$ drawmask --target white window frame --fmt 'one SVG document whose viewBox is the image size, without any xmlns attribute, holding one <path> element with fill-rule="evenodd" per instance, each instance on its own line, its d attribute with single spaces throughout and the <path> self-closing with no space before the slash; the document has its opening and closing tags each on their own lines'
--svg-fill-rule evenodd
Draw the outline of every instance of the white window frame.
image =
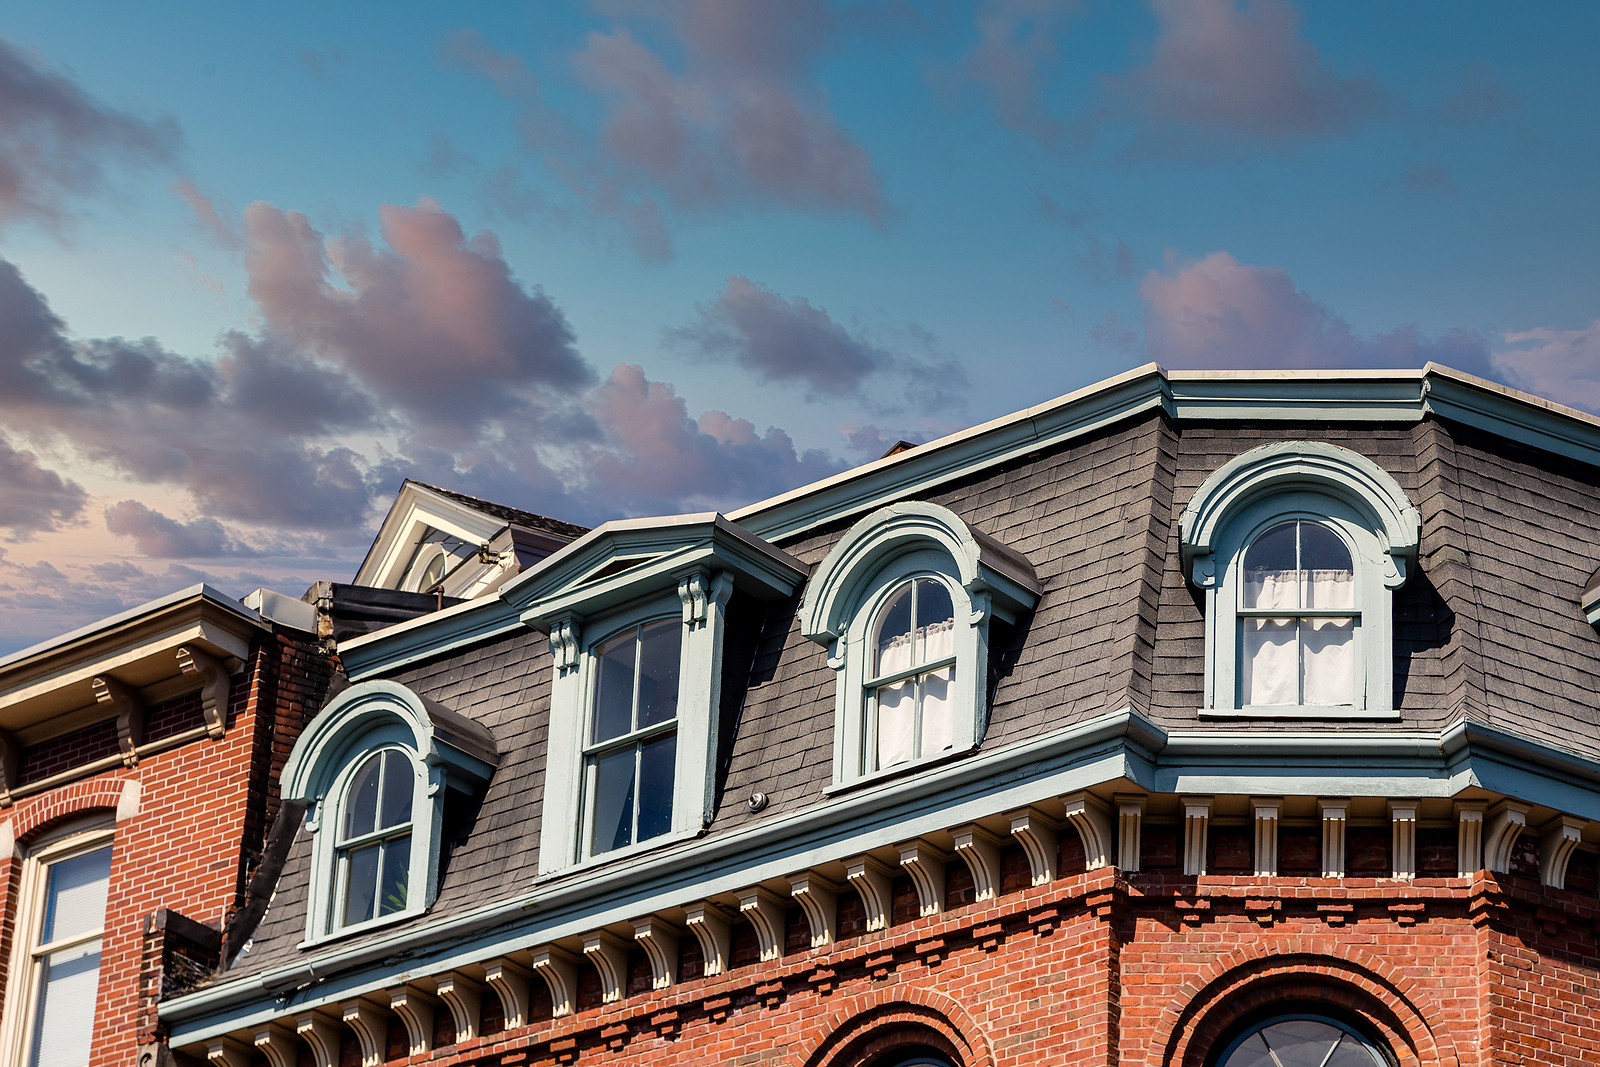
<svg viewBox="0 0 1600 1067">
<path fill-rule="evenodd" d="M 4 1008 L 4 1019 L 0 1021 L 0 1047 L 7 1055 L 7 1062 L 21 1067 L 29 1062 L 33 1049 L 44 955 L 64 947 L 62 943 L 39 945 L 50 870 L 55 863 L 108 846 L 115 848 L 115 822 L 110 814 L 79 818 L 32 844 L 15 846 L 22 859 L 16 920 L 13 929 L 13 943 Z M 72 944 L 102 939 L 102 973 L 104 968 L 104 924 L 98 932 L 83 934 L 71 940 Z"/>
<path fill-rule="evenodd" d="M 375 679 L 354 685 L 340 693 L 315 717 L 295 745 L 281 775 L 284 799 L 305 806 L 305 830 L 313 837 L 304 947 L 398 923 L 429 910 L 437 897 L 444 797 L 449 787 L 473 794 L 487 784 L 500 758 L 491 737 L 482 726 L 421 697 L 397 682 Z M 338 839 L 344 805 L 353 777 L 371 754 L 386 748 L 400 749 L 412 763 L 414 774 L 407 903 L 403 910 L 342 926 L 343 849 Z"/>
<path fill-rule="evenodd" d="M 1416 555 L 1421 518 L 1398 483 L 1372 461 L 1348 449 L 1321 442 L 1283 442 L 1255 448 L 1231 460 L 1208 477 L 1189 502 L 1180 521 L 1180 544 L 1188 577 L 1205 595 L 1206 633 L 1203 718 L 1264 719 L 1393 719 L 1393 592 L 1405 582 Z M 1239 698 L 1239 625 L 1244 552 L 1256 537 L 1276 524 L 1296 519 L 1312 521 L 1334 532 L 1350 548 L 1355 575 L 1355 608 L 1346 614 L 1355 615 L 1353 701 L 1348 705 L 1241 705 Z M 1278 616 L 1300 615 L 1284 609 Z"/>
<path fill-rule="evenodd" d="M 988 725 L 989 626 L 994 617 L 1011 624 L 1034 607 L 1042 589 L 1027 559 L 973 528 L 948 508 L 920 501 L 904 501 L 877 510 L 850 528 L 814 572 L 801 609 L 802 633 L 829 649 L 828 663 L 836 672 L 836 688 L 832 792 L 908 773 L 978 750 Z M 872 627 L 888 594 L 916 575 L 936 578 L 950 591 L 954 613 L 954 732 L 952 748 L 885 768 L 868 770 L 864 765 Z"/>
</svg>

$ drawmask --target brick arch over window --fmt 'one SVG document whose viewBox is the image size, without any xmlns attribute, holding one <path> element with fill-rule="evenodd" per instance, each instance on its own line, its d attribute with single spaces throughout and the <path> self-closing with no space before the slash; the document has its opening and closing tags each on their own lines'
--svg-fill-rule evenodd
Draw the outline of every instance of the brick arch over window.
<svg viewBox="0 0 1600 1067">
<path fill-rule="evenodd" d="M 859 1058 L 911 1043 L 927 1044 L 951 1057 L 961 1067 L 994 1067 L 994 1057 L 988 1041 L 974 1019 L 956 1000 L 938 992 L 921 988 L 874 990 L 843 999 L 827 1017 L 809 1031 L 797 1047 L 800 1053 L 793 1062 L 804 1067 L 854 1067 Z"/>
<path fill-rule="evenodd" d="M 74 783 L 39 797 L 18 802 L 10 811 L 14 840 L 22 841 L 29 835 L 63 819 L 98 810 L 117 809 L 124 798 L 127 783 L 133 779 L 99 779 Z"/>
<path fill-rule="evenodd" d="M 1202 1067 L 1213 1043 L 1246 1014 L 1285 1001 L 1325 1005 L 1331 1014 L 1357 1016 L 1379 1033 L 1403 1067 L 1425 1067 L 1459 1062 L 1459 1053 L 1434 1001 L 1423 989 L 1382 960 L 1361 951 L 1321 939 L 1303 939 L 1297 952 L 1276 952 L 1264 945 L 1242 950 L 1209 965 L 1187 983 L 1163 1012 L 1149 1048 L 1148 1067 Z"/>
</svg>

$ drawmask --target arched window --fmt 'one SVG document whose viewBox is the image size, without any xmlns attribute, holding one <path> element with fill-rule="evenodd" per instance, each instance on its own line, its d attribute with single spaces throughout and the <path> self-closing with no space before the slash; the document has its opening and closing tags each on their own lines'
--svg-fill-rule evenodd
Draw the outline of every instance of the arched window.
<svg viewBox="0 0 1600 1067">
<path fill-rule="evenodd" d="M 1221 1053 L 1211 1061 L 1211 1067 L 1361 1067 L 1391 1067 L 1390 1061 L 1371 1040 L 1343 1022 L 1327 1017 L 1308 1014 L 1288 1014 L 1271 1017 L 1252 1026 L 1223 1046 Z"/>
<path fill-rule="evenodd" d="M 829 664 L 840 672 L 834 740 L 835 783 L 842 787 L 977 749 L 987 725 L 991 621 L 1013 623 L 1036 603 L 1041 587 L 1024 557 L 973 529 L 946 507 L 908 500 L 878 510 L 853 526 L 814 571 L 801 609 L 803 634 L 829 648 Z"/>
<path fill-rule="evenodd" d="M 1181 523 L 1181 548 L 1190 580 L 1206 592 L 1205 716 L 1309 718 L 1393 718 L 1392 592 L 1404 582 L 1417 549 L 1420 518 L 1395 480 L 1371 461 L 1345 448 L 1316 442 L 1291 442 L 1264 446 L 1238 456 L 1209 476 L 1186 506 Z"/>
<path fill-rule="evenodd" d="M 388 748 L 369 756 L 360 764 L 347 789 L 341 807 L 337 845 L 338 881 L 336 926 L 349 926 L 407 910 L 409 900 L 413 805 L 418 779 L 417 769 L 409 754 L 398 748 Z"/>
<path fill-rule="evenodd" d="M 878 611 L 871 642 L 871 663 L 865 683 L 864 743 L 862 747 L 863 771 L 880 770 L 950 750 L 954 746 L 955 716 L 953 685 L 956 669 L 953 602 L 945 578 L 920 575 L 895 586 Z"/>
</svg>

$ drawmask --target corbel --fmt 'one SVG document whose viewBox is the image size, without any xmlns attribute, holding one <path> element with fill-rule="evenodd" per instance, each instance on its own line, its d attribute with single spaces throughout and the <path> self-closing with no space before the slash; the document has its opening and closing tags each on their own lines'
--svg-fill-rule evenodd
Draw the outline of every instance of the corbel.
<svg viewBox="0 0 1600 1067">
<path fill-rule="evenodd" d="M 531 950 L 532 971 L 542 979 L 549 990 L 552 1003 L 552 1017 L 558 1018 L 573 1014 L 576 1006 L 577 960 L 569 953 L 555 945 L 543 945 Z"/>
<path fill-rule="evenodd" d="M 458 972 L 451 972 L 437 978 L 436 991 L 439 999 L 445 1003 L 451 1012 L 455 1031 L 455 1042 L 459 1044 L 477 1037 L 481 1010 L 481 987 L 478 982 Z"/>
<path fill-rule="evenodd" d="M 1540 874 L 1542 884 L 1556 888 L 1565 888 L 1565 878 L 1569 862 L 1587 824 L 1587 820 L 1560 814 L 1540 827 L 1539 846 Z"/>
<path fill-rule="evenodd" d="M 1418 812 L 1418 800 L 1388 800 L 1388 810 L 1391 823 L 1391 859 L 1392 877 L 1399 879 L 1414 879 L 1416 875 L 1416 835 Z"/>
<path fill-rule="evenodd" d="M 760 962 L 766 962 L 778 959 L 782 954 L 785 937 L 785 908 L 780 899 L 770 891 L 758 885 L 738 892 L 740 913 L 750 920 L 757 936 Z"/>
<path fill-rule="evenodd" d="M 696 571 L 679 578 L 677 589 L 682 605 L 682 622 L 691 626 L 704 623 L 707 617 L 707 580 L 704 571 Z"/>
<path fill-rule="evenodd" d="M 230 677 L 223 663 L 201 649 L 193 646 L 185 646 L 178 649 L 176 655 L 180 670 L 185 674 L 198 674 L 202 680 L 201 701 L 208 737 L 222 738 L 226 733 Z"/>
<path fill-rule="evenodd" d="M 627 951 L 624 943 L 609 931 L 601 930 L 583 935 L 583 952 L 595 966 L 601 980 L 603 1004 L 617 1002 L 625 997 L 627 974 Z"/>
<path fill-rule="evenodd" d="M 635 940 L 644 950 L 651 966 L 652 976 L 652 989 L 665 989 L 677 983 L 679 930 L 658 916 L 647 916 L 632 920 Z"/>
<path fill-rule="evenodd" d="M 11 791 L 19 785 L 19 777 L 20 745 L 16 737 L 8 730 L 0 729 L 0 808 L 10 807 L 13 801 Z"/>
<path fill-rule="evenodd" d="M 319 1012 L 311 1011 L 295 1016 L 296 1033 L 307 1042 L 312 1052 L 315 1067 L 339 1067 L 340 1038 L 339 1028 Z"/>
<path fill-rule="evenodd" d="M 1345 876 L 1346 830 L 1349 802 L 1348 798 L 1319 798 L 1318 802 L 1322 831 L 1322 876 L 1326 878 L 1341 878 Z"/>
<path fill-rule="evenodd" d="M 549 646 L 556 670 L 561 673 L 574 669 L 578 666 L 581 632 L 581 621 L 577 616 L 569 615 L 553 622 L 549 634 Z"/>
<path fill-rule="evenodd" d="M 943 910 L 945 898 L 945 865 L 949 858 L 947 853 L 923 840 L 919 839 L 896 845 L 902 868 L 907 871 L 917 892 L 919 904 L 919 916 L 925 918 L 940 914 Z"/>
<path fill-rule="evenodd" d="M 1021 845 L 1027 857 L 1031 873 L 1030 885 L 1039 886 L 1053 881 L 1056 875 L 1057 859 L 1057 841 L 1056 822 L 1032 806 L 1006 813 L 1012 837 Z"/>
<path fill-rule="evenodd" d="M 1183 873 L 1187 876 L 1202 876 L 1206 873 L 1208 852 L 1209 826 L 1213 802 L 1213 798 L 1209 796 L 1184 796 L 1179 799 L 1184 812 L 1184 838 Z"/>
<path fill-rule="evenodd" d="M 497 995 L 502 1006 L 505 1030 L 519 1029 L 529 1023 L 530 1009 L 529 972 L 517 962 L 501 957 L 485 964 L 485 982 Z"/>
<path fill-rule="evenodd" d="M 432 1051 L 436 1002 L 435 998 L 412 986 L 408 985 L 387 990 L 390 1009 L 402 1020 L 407 1034 L 410 1056 L 426 1055 Z"/>
<path fill-rule="evenodd" d="M 116 713 L 118 740 L 124 766 L 131 768 L 138 766 L 138 747 L 143 744 L 145 735 L 145 704 L 136 690 L 110 674 L 93 677 L 91 684 L 97 703 L 110 706 Z"/>
<path fill-rule="evenodd" d="M 707 900 L 685 905 L 686 926 L 694 935 L 701 949 L 702 961 L 702 974 L 709 977 L 726 973 L 731 963 L 731 923 L 721 908 Z"/>
<path fill-rule="evenodd" d="M 385 1061 L 387 1037 L 387 1017 L 376 1005 L 358 997 L 339 1005 L 342 1021 L 356 1033 L 361 1053 L 361 1067 L 377 1067 Z M 337 1053 L 333 1062 L 337 1063 Z"/>
<path fill-rule="evenodd" d="M 892 920 L 892 876 L 889 868 L 870 855 L 862 855 L 846 861 L 846 874 L 848 883 L 858 892 L 866 914 L 866 929 L 870 932 L 887 929 Z"/>
<path fill-rule="evenodd" d="M 836 938 L 838 885 L 813 871 L 806 870 L 788 876 L 792 896 L 801 907 L 807 919 L 810 930 L 810 944 L 813 949 L 823 948 L 834 943 Z"/>
<path fill-rule="evenodd" d="M 1253 797 L 1251 801 L 1253 811 L 1255 876 L 1259 878 L 1277 877 L 1279 871 L 1279 824 L 1283 799 L 1279 797 Z"/>
<path fill-rule="evenodd" d="M 1472 878 L 1482 865 L 1483 829 L 1487 804 L 1483 801 L 1458 801 L 1453 805 L 1458 826 L 1458 878 Z"/>
<path fill-rule="evenodd" d="M 1000 882 L 1000 847 L 999 840 L 978 823 L 952 829 L 954 851 L 966 864 L 973 878 L 976 901 L 990 900 L 998 897 Z"/>
<path fill-rule="evenodd" d="M 1117 815 L 1117 845 L 1118 851 L 1117 866 L 1125 873 L 1135 873 L 1141 871 L 1142 859 L 1142 822 L 1146 807 L 1146 796 L 1142 794 L 1115 794 L 1113 799 Z"/>
<path fill-rule="evenodd" d="M 253 1031 L 253 1045 L 265 1055 L 271 1067 L 298 1067 L 298 1042 L 294 1034 L 286 1028 L 276 1024 L 270 1024 Z"/>
<path fill-rule="evenodd" d="M 1087 870 L 1096 870 L 1111 864 L 1113 832 L 1109 808 L 1102 799 L 1087 792 L 1079 792 L 1063 798 L 1065 809 L 1064 818 L 1077 832 L 1083 845 Z M 1138 815 L 1142 815 L 1142 798 L 1137 800 Z M 1132 869 L 1137 870 L 1137 851 Z"/>
<path fill-rule="evenodd" d="M 1532 805 L 1505 798 L 1489 809 L 1486 817 L 1483 846 L 1485 867 L 1494 872 L 1509 873 L 1512 854 L 1517 838 L 1526 826 L 1526 819 Z"/>
<path fill-rule="evenodd" d="M 212 1039 L 207 1046 L 207 1059 L 211 1067 L 249 1067 L 251 1058 L 251 1049 L 233 1038 L 224 1036 Z"/>
</svg>

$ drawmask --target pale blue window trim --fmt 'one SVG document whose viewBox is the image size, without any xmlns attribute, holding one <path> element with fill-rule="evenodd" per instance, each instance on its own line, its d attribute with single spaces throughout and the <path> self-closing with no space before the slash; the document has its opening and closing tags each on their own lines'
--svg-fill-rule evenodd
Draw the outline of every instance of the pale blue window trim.
<svg viewBox="0 0 1600 1067">
<path fill-rule="evenodd" d="M 1288 442 L 1263 446 L 1238 456 L 1209 476 L 1189 502 L 1180 521 L 1181 550 L 1188 578 L 1205 592 L 1206 630 L 1205 694 L 1201 717 L 1262 718 L 1393 719 L 1393 591 L 1405 582 L 1417 552 L 1420 521 L 1416 510 L 1396 481 L 1370 460 L 1350 450 L 1320 442 Z M 1242 598 L 1245 554 L 1258 537 L 1281 524 L 1298 520 L 1328 531 L 1351 552 L 1354 606 L 1332 613 L 1351 620 L 1353 632 L 1351 700 L 1347 703 L 1254 705 L 1242 700 L 1240 621 L 1250 614 Z M 1276 614 L 1297 617 L 1316 613 L 1285 609 Z"/>
<path fill-rule="evenodd" d="M 378 680 L 356 684 L 338 695 L 311 723 L 286 761 L 282 777 L 284 799 L 306 807 L 305 825 L 312 838 L 312 860 L 304 946 L 397 923 L 428 910 L 436 899 L 444 797 L 448 788 L 475 793 L 487 783 L 500 758 L 492 738 L 482 726 L 392 681 Z M 381 833 L 342 840 L 342 828 L 354 778 L 372 756 L 385 751 L 398 751 L 405 759 L 392 765 L 395 772 L 409 771 L 411 794 L 409 837 L 403 906 L 384 914 L 353 923 L 344 922 L 350 848 L 400 834 L 398 824 Z"/>
<path fill-rule="evenodd" d="M 801 608 L 802 633 L 829 649 L 828 664 L 837 671 L 832 792 L 899 775 L 975 751 L 981 745 L 988 719 L 989 627 L 993 617 L 1011 624 L 1036 605 L 1041 588 L 1027 559 L 971 527 L 946 507 L 906 500 L 877 510 L 850 529 L 814 572 Z M 905 584 L 920 577 L 935 580 L 949 593 L 953 608 L 952 655 L 954 674 L 948 690 L 954 716 L 951 744 L 936 751 L 922 751 L 901 762 L 882 767 L 872 758 L 876 737 L 870 736 L 877 689 L 882 680 L 872 678 L 873 635 L 884 606 Z"/>
</svg>

